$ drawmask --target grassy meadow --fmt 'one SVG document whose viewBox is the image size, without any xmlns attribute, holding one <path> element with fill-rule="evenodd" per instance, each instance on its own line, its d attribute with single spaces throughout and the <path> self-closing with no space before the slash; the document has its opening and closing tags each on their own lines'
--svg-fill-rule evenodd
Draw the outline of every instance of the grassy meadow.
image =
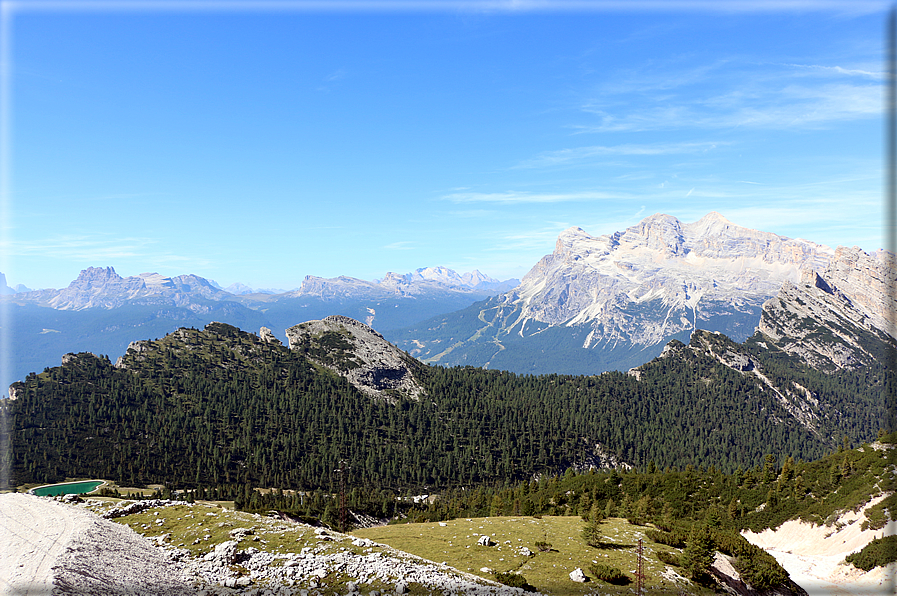
<svg viewBox="0 0 897 596">
<path fill-rule="evenodd" d="M 682 579 L 677 580 L 657 558 L 657 549 L 679 553 L 678 549 L 654 543 L 643 536 L 647 526 L 635 526 L 620 518 L 610 518 L 601 523 L 605 546 L 599 549 L 587 545 L 581 536 L 584 523 L 579 516 L 549 516 L 537 517 L 511 516 L 513 517 L 461 518 L 445 522 L 399 524 L 354 530 L 353 535 L 370 539 L 439 563 L 444 562 L 462 571 L 493 580 L 494 575 L 482 567 L 498 572 L 518 572 L 540 592 L 558 594 L 599 594 L 629 593 L 636 586 L 637 550 L 639 537 L 643 540 L 643 570 L 645 577 L 646 594 L 695 593 L 701 590 Z M 580 567 L 588 577 L 591 563 L 602 563 L 619 568 L 632 582 L 623 586 L 614 586 L 591 577 L 585 584 L 572 581 L 568 573 Z M 488 547 L 477 544 L 477 539 L 485 533 L 497 544 Z M 537 541 L 551 543 L 551 550 L 543 553 L 536 546 Z M 534 554 L 528 557 L 519 554 L 522 547 L 528 547 Z"/>
</svg>

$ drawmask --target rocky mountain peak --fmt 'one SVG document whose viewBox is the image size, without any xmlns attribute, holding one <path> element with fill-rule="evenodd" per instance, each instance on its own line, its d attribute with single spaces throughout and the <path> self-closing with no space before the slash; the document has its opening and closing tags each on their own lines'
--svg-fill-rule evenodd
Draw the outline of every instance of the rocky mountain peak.
<svg viewBox="0 0 897 596">
<path fill-rule="evenodd" d="M 361 392 L 373 397 L 394 401 L 401 397 L 418 399 L 426 393 L 413 374 L 419 363 L 385 340 L 382 335 L 367 325 L 351 318 L 340 315 L 331 315 L 320 321 L 309 321 L 286 329 L 290 349 L 300 351 L 304 356 L 344 377 Z"/>
<path fill-rule="evenodd" d="M 676 218 L 666 214 L 656 214 L 646 218 L 634 226 L 627 229 L 620 238 L 620 243 L 640 246 L 665 253 L 676 254 L 682 253 L 685 240 L 683 233 L 683 224 Z"/>
<path fill-rule="evenodd" d="M 571 370 L 600 371 L 651 359 L 671 339 L 686 340 L 695 329 L 710 329 L 742 342 L 754 333 L 764 302 L 775 295 L 786 281 L 798 283 L 802 270 L 822 271 L 835 251 L 825 246 L 739 226 L 714 211 L 688 224 L 668 214 L 656 213 L 623 230 L 594 237 L 578 226 L 560 232 L 553 252 L 540 259 L 516 288 L 489 301 L 477 313 L 469 312 L 445 325 L 453 333 L 443 339 L 440 329 L 427 327 L 414 341 L 401 344 L 411 353 L 433 362 L 507 367 L 518 372 L 543 372 L 550 367 L 570 371 L 570 361 L 591 363 Z M 576 349 L 589 350 L 589 354 L 578 355 Z"/>
<path fill-rule="evenodd" d="M 0 294 L 13 294 L 17 292 L 12 288 L 8 287 L 6 277 L 4 273 L 0 273 Z"/>
<path fill-rule="evenodd" d="M 587 233 L 582 228 L 574 226 L 562 231 L 559 235 L 556 242 L 554 255 L 568 255 L 574 252 L 576 246 L 582 243 L 594 239 Z"/>
<path fill-rule="evenodd" d="M 461 277 L 463 283 L 469 286 L 474 287 L 484 283 L 498 283 L 498 280 L 482 273 L 478 270 L 473 270 L 473 271 L 462 274 Z"/>
<path fill-rule="evenodd" d="M 757 307 L 778 290 L 785 279 L 798 281 L 801 268 L 819 269 L 827 263 L 832 252 L 828 247 L 737 226 L 713 211 L 694 223 L 683 223 L 668 214 L 654 214 L 622 232 L 594 237 L 577 227 L 567 229 L 559 235 L 554 253 L 543 258 L 523 279 L 513 298 L 522 301 L 524 317 L 551 324 L 580 323 L 596 320 L 611 330 L 626 322 L 627 317 L 616 317 L 619 321 L 606 325 L 624 305 L 659 300 L 665 308 L 686 306 L 690 311 L 710 299 L 718 299 L 754 302 Z M 666 318 L 664 324 L 679 328 L 681 315 Z"/>
<path fill-rule="evenodd" d="M 461 276 L 453 270 L 443 266 L 430 267 L 420 268 L 414 271 L 410 276 L 432 281 L 454 285 L 464 285 Z"/>
<path fill-rule="evenodd" d="M 232 294 L 237 295 L 244 295 L 253 293 L 255 291 L 253 289 L 245 284 L 238 282 L 228 285 L 224 290 Z"/>
<path fill-rule="evenodd" d="M 81 271 L 78 277 L 66 288 L 58 292 L 48 301 L 50 306 L 62 310 L 79 310 L 92 307 L 112 308 L 119 305 L 129 299 L 146 292 L 147 288 L 143 279 L 139 277 L 123 278 L 116 273 L 113 267 L 90 267 Z"/>
<path fill-rule="evenodd" d="M 176 287 L 170 277 L 163 276 L 158 273 L 152 272 L 154 273 L 142 273 L 137 276 L 142 279 L 143 279 L 146 286 L 149 289 L 160 292 L 167 289 L 173 289 Z"/>
<path fill-rule="evenodd" d="M 70 288 L 75 287 L 85 288 L 102 286 L 108 283 L 114 283 L 122 281 L 123 278 L 116 273 L 113 267 L 89 267 L 81 271 L 77 278 L 69 285 Z"/>
</svg>

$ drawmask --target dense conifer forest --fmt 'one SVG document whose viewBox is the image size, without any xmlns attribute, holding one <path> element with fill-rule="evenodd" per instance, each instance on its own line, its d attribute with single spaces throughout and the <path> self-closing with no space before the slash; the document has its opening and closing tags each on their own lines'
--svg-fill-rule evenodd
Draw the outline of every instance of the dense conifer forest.
<svg viewBox="0 0 897 596">
<path fill-rule="evenodd" d="M 883 418 L 884 367 L 879 366 L 827 375 L 812 370 L 780 352 L 752 347 L 770 375 L 799 379 L 820 404 L 815 432 L 796 422 L 756 380 L 676 341 L 668 354 L 642 367 L 639 378 L 619 372 L 596 376 L 524 375 L 467 367 L 445 368 L 418 364 L 415 373 L 428 395 L 419 401 L 400 399 L 396 403 L 364 397 L 344 379 L 318 367 L 298 353 L 225 324 L 213 323 L 204 330 L 181 329 L 157 341 L 143 342 L 116 367 L 106 358 L 84 353 L 67 357 L 64 364 L 30 376 L 13 386 L 17 399 L 8 403 L 12 433 L 12 467 L 15 483 L 53 482 L 72 476 L 110 478 L 132 487 L 158 482 L 174 488 L 254 486 L 328 492 L 336 487 L 338 467 L 345 467 L 348 486 L 405 493 L 489 486 L 585 468 L 596 462 L 595 448 L 639 469 L 695 466 L 731 472 L 754 468 L 769 453 L 806 460 L 818 458 L 838 445 L 843 435 L 853 442 L 874 438 Z M 732 342 L 716 334 L 720 349 Z"/>
<path fill-rule="evenodd" d="M 760 531 L 794 518 L 835 528 L 839 514 L 857 509 L 878 496 L 877 504 L 866 509 L 861 529 L 880 529 L 897 516 L 897 496 L 894 492 L 897 475 L 897 433 L 880 434 L 877 442 L 849 449 L 846 441 L 836 450 L 813 463 L 767 454 L 757 467 L 725 473 L 714 467 L 658 468 L 651 464 L 643 470 L 573 471 L 517 482 L 445 490 L 422 499 L 366 487 L 352 487 L 341 496 L 338 492 L 277 490 L 262 492 L 251 487 L 205 488 L 177 492 L 161 491 L 154 496 L 192 500 L 232 498 L 240 510 L 262 513 L 279 512 L 310 523 L 323 523 L 337 529 L 350 529 L 357 513 L 397 523 L 503 516 L 579 515 L 583 520 L 582 539 L 596 550 L 620 547 L 608 539 L 604 520 L 618 516 L 637 526 L 649 526 L 644 532 L 649 541 L 683 549 L 678 555 L 659 550 L 663 561 L 693 579 L 702 582 L 714 549 L 735 556 L 740 572 L 756 588 L 787 584 L 787 574 L 770 555 L 743 539 L 740 530 Z M 866 570 L 897 560 L 892 538 L 874 541 L 848 560 Z"/>
</svg>

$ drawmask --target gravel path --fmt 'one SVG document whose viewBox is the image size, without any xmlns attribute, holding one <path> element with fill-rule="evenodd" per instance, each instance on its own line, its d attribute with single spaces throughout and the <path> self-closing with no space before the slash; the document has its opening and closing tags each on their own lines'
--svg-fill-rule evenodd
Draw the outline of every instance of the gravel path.
<svg viewBox="0 0 897 596">
<path fill-rule="evenodd" d="M 2 559 L 0 563 L 0 594 L 5 596 L 94 595 L 112 596 L 129 595 L 176 596 L 194 593 L 192 587 L 181 580 L 178 569 L 161 553 L 152 547 L 145 538 L 126 527 L 100 518 L 90 512 L 47 499 L 23 494 L 0 494 L 0 534 L 2 538 Z"/>
<path fill-rule="evenodd" d="M 60 504 L 21 494 L 2 494 L 0 498 L 0 533 L 4 538 L 2 542 L 2 566 L 0 570 L 0 586 L 3 594 L 29 596 L 50 594 L 53 584 L 53 569 L 71 539 L 81 516 L 74 516 Z"/>
</svg>

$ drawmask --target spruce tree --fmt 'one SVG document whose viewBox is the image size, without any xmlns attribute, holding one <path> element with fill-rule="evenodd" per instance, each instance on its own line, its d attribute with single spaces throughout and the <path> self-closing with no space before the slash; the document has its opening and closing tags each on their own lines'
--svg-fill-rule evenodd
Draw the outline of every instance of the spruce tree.
<svg viewBox="0 0 897 596">
<path fill-rule="evenodd" d="M 715 560 L 714 547 L 709 527 L 705 522 L 694 526 L 689 536 L 687 544 L 680 558 L 682 567 L 691 579 L 698 579 L 704 576 Z"/>
</svg>

